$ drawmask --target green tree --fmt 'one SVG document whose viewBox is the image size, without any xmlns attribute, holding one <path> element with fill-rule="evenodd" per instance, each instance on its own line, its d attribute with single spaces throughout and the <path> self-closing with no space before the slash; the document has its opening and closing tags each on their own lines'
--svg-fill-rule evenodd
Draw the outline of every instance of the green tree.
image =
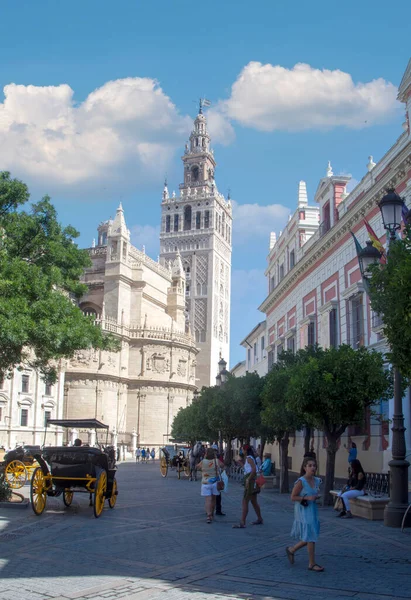
<svg viewBox="0 0 411 600">
<path fill-rule="evenodd" d="M 411 363 L 410 359 L 411 337 L 411 229 L 409 225 L 404 232 L 404 237 L 391 243 L 389 250 L 389 259 L 386 264 L 371 267 L 372 276 L 369 282 L 369 294 L 372 308 L 375 312 L 380 314 L 384 324 L 384 333 L 390 348 L 388 355 L 389 360 L 399 369 L 404 376 L 411 377 Z"/>
<path fill-rule="evenodd" d="M 210 429 L 208 418 L 208 412 L 210 399 L 209 394 L 205 391 L 214 388 L 203 388 L 198 398 L 194 399 L 192 403 L 187 407 L 180 409 L 173 421 L 171 431 L 171 436 L 173 440 L 181 442 L 188 442 L 193 445 L 197 441 L 208 441 L 217 438 L 217 431 Z"/>
<path fill-rule="evenodd" d="M 287 391 L 287 407 L 301 414 L 318 429 L 324 432 L 327 440 L 327 459 L 323 501 L 327 505 L 331 500 L 328 493 L 334 485 L 335 459 L 339 439 L 349 425 L 364 423 L 366 409 L 381 400 L 392 397 L 392 372 L 384 367 L 385 360 L 382 354 L 362 347 L 356 351 L 346 344 L 336 348 L 325 349 L 316 348 L 315 355 L 311 356 L 307 362 L 295 366 L 291 375 Z"/>
<path fill-rule="evenodd" d="M 29 200 L 27 185 L 10 177 L 9 173 L 3 171 L 0 175 L 0 376 L 4 376 L 23 363 L 29 364 L 40 371 L 48 382 L 54 382 L 56 378 L 56 363 L 59 359 L 72 357 L 77 350 L 93 347 L 104 349 L 119 350 L 119 342 L 111 335 L 105 335 L 76 305 L 75 300 L 80 298 L 87 288 L 80 281 L 80 276 L 91 263 L 87 252 L 78 248 L 74 241 L 80 234 L 70 226 L 64 228 L 57 222 L 57 214 L 48 197 L 33 205 L 27 213 L 19 208 Z"/>
<path fill-rule="evenodd" d="M 266 436 L 269 441 L 278 440 L 280 451 L 280 493 L 289 493 L 288 451 L 290 434 L 302 428 L 307 416 L 294 409 L 290 409 L 287 403 L 287 394 L 290 378 L 296 365 L 306 362 L 313 353 L 312 349 L 299 350 L 295 355 L 291 351 L 283 352 L 266 377 L 264 387 L 262 392 L 263 408 L 261 417 Z"/>
</svg>

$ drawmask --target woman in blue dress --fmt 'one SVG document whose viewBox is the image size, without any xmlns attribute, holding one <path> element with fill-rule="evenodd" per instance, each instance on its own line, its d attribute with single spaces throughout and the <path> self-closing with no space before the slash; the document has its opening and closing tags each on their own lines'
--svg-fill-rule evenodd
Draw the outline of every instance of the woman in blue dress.
<svg viewBox="0 0 411 600">
<path fill-rule="evenodd" d="M 317 542 L 320 529 L 320 524 L 318 518 L 318 508 L 315 502 L 319 496 L 319 487 L 322 479 L 315 477 L 317 466 L 316 460 L 310 457 L 305 457 L 302 464 L 301 472 L 301 476 L 295 484 L 291 495 L 291 499 L 295 504 L 295 512 L 293 525 L 291 535 L 300 541 L 293 546 L 285 548 L 290 564 L 294 564 L 295 552 L 307 545 L 309 562 L 308 569 L 315 572 L 322 572 L 325 568 L 315 563 L 315 543 Z"/>
</svg>

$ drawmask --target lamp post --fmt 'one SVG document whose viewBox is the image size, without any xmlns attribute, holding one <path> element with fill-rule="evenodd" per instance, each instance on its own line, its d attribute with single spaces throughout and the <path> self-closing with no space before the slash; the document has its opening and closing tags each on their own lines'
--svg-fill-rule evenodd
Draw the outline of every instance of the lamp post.
<svg viewBox="0 0 411 600">
<path fill-rule="evenodd" d="M 221 357 L 218 364 L 219 371 L 216 377 L 216 384 L 219 388 L 224 385 L 228 379 L 229 372 L 226 370 L 227 362 Z M 219 452 L 221 456 L 223 453 L 223 444 L 222 433 L 220 429 L 218 433 L 219 435 Z"/>
<path fill-rule="evenodd" d="M 402 520 L 408 505 L 408 471 L 409 463 L 406 459 L 406 451 L 404 417 L 402 406 L 402 377 L 398 368 L 394 366 L 394 408 L 392 434 L 392 459 L 389 463 L 390 469 L 390 500 L 384 511 L 384 525 L 391 527 L 401 527 Z M 391 188 L 379 203 L 384 227 L 389 234 L 389 246 L 397 240 L 396 232 L 401 228 L 402 209 L 405 201 Z M 372 242 L 367 241 L 366 246 L 358 255 L 360 269 L 367 292 L 369 288 L 368 283 L 371 274 L 368 268 L 380 260 L 381 256 L 378 250 L 372 246 Z M 388 247 L 387 260 L 390 260 Z"/>
</svg>

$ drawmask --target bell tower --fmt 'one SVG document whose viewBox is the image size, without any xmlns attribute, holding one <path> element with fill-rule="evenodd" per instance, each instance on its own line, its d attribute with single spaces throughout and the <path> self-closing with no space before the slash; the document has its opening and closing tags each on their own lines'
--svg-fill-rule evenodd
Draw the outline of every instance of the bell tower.
<svg viewBox="0 0 411 600">
<path fill-rule="evenodd" d="M 218 191 L 215 179 L 216 162 L 211 148 L 206 118 L 202 109 L 208 102 L 200 100 L 199 111 L 182 158 L 184 173 L 178 196 L 173 192 L 170 197 L 166 181 L 163 192 L 161 208 L 162 214 L 160 241 L 160 259 L 165 266 L 173 265 L 179 252 L 186 280 L 185 297 L 187 325 L 195 337 L 196 344 L 200 351 L 197 357 L 196 377 L 198 387 L 215 385 L 218 361 L 221 355 L 229 358 L 229 336 L 230 320 L 232 208 L 230 199 L 226 198 Z"/>
</svg>

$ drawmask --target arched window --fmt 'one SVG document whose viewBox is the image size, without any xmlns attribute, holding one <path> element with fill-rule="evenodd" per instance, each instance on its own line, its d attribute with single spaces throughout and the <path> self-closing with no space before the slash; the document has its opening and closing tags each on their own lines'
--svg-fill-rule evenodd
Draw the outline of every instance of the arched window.
<svg viewBox="0 0 411 600">
<path fill-rule="evenodd" d="M 196 213 L 196 229 L 200 229 L 201 227 L 201 213 L 202 212 L 198 211 Z"/>
<path fill-rule="evenodd" d="M 172 216 L 168 215 L 166 217 L 166 232 L 170 232 L 171 224 L 171 217 Z"/>
<path fill-rule="evenodd" d="M 194 166 L 191 171 L 192 181 L 195 182 L 199 180 L 199 168 L 198 166 Z"/>
<path fill-rule="evenodd" d="M 186 231 L 191 229 L 192 213 L 192 209 L 190 205 L 189 205 L 185 207 L 184 212 L 184 230 Z"/>
<path fill-rule="evenodd" d="M 209 228 L 209 214 L 210 214 L 208 210 L 206 210 L 204 216 L 204 228 Z"/>
</svg>

